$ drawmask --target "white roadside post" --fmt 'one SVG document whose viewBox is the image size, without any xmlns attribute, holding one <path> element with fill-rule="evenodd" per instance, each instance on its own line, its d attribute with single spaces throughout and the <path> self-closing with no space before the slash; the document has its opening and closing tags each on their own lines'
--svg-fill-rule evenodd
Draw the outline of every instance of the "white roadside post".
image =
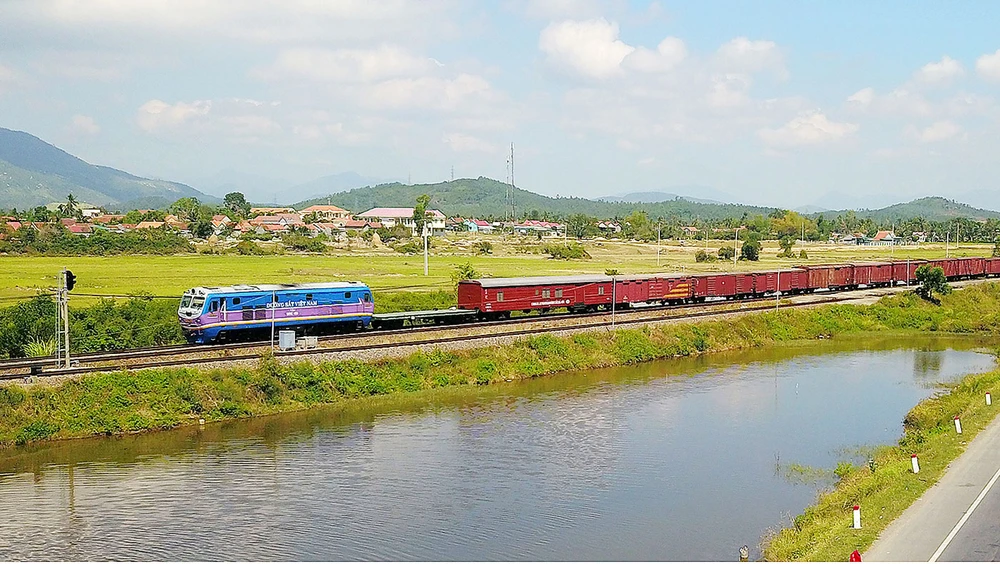
<svg viewBox="0 0 1000 564">
<path fill-rule="evenodd" d="M 861 529 L 861 516 L 860 509 L 859 505 L 853 505 L 853 529 Z"/>
<path fill-rule="evenodd" d="M 986 392 L 985 397 L 985 401 L 987 406 L 991 406 L 992 404 L 991 392 Z"/>
<path fill-rule="evenodd" d="M 957 434 L 962 434 L 962 429 L 960 420 L 959 416 L 955 416 L 954 418 L 954 422 Z"/>
<path fill-rule="evenodd" d="M 916 454 L 912 454 L 911 457 L 912 472 L 915 474 L 919 473 L 919 465 L 918 458 Z"/>
</svg>

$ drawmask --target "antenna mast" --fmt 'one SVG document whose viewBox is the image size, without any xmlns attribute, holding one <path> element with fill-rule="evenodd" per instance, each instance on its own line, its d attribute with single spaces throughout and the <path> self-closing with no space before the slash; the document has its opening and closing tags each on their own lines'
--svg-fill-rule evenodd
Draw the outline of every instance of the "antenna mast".
<svg viewBox="0 0 1000 564">
<path fill-rule="evenodd" d="M 516 223 L 515 187 L 514 166 L 514 144 L 512 141 L 510 148 L 510 201 L 512 222 Z"/>
</svg>

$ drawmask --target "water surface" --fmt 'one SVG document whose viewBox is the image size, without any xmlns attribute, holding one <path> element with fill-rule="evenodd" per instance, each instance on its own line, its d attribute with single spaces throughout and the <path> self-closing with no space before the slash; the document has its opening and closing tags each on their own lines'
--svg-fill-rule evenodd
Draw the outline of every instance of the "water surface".
<svg viewBox="0 0 1000 564">
<path fill-rule="evenodd" d="M 5 451 L 0 467 L 0 560 L 182 559 L 271 560 L 437 559 L 442 560 L 733 560 L 740 545 L 756 547 L 760 537 L 802 511 L 830 481 L 795 469 L 805 465 L 828 471 L 844 458 L 864 456 L 865 446 L 895 442 L 904 414 L 942 382 L 993 368 L 993 357 L 975 350 L 982 342 L 962 338 L 841 340 L 555 376 L 481 389 L 451 390 L 363 402 L 293 414 L 130 437 L 65 441 Z"/>
</svg>

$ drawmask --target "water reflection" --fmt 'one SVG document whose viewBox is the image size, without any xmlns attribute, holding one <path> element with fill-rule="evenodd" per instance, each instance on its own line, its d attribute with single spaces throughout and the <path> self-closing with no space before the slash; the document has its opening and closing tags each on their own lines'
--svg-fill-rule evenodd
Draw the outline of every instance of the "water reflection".
<svg viewBox="0 0 1000 564">
<path fill-rule="evenodd" d="M 484 389 L 447 390 L 395 399 L 382 399 L 274 417 L 139 436 L 45 444 L 9 451 L 0 468 L 0 559 L 583 559 L 731 560 L 738 545 L 749 544 L 814 500 L 817 481 L 789 479 L 789 467 L 832 468 L 848 447 L 894 441 L 906 410 L 932 391 L 929 384 L 992 368 L 992 357 L 971 351 L 976 341 L 934 338 L 906 344 L 920 349 L 900 350 L 892 337 L 880 340 L 843 340 L 559 376 Z"/>
</svg>

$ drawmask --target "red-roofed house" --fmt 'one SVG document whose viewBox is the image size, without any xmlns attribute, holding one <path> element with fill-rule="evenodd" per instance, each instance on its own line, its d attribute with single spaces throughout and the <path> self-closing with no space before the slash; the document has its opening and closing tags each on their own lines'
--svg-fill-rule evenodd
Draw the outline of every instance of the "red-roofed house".
<svg viewBox="0 0 1000 564">
<path fill-rule="evenodd" d="M 72 233 L 77 235 L 88 236 L 92 233 L 92 227 L 88 224 L 74 224 L 66 226 L 68 230 Z"/>
<path fill-rule="evenodd" d="M 329 221 L 340 220 L 345 220 L 350 218 L 350 212 L 334 205 L 313 205 L 298 212 L 299 216 L 303 219 L 312 214 L 321 220 Z"/>
</svg>

